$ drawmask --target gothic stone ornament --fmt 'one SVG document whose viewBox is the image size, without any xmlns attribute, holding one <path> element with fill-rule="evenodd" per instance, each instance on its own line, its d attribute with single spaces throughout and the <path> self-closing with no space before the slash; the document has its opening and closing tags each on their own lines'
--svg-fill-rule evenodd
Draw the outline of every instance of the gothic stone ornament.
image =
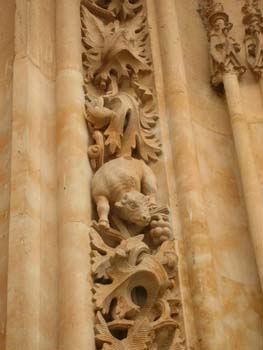
<svg viewBox="0 0 263 350">
<path fill-rule="evenodd" d="M 147 163 L 157 159 L 160 152 L 160 144 L 156 135 L 155 128 L 158 119 L 153 96 L 153 79 L 146 18 L 142 0 L 83 0 L 81 9 L 82 21 L 84 81 L 84 88 L 86 96 L 86 116 L 89 130 L 95 143 L 89 146 L 88 154 L 92 167 L 95 171 L 91 184 L 92 194 L 98 219 L 93 222 L 90 232 L 94 306 L 96 315 L 95 328 L 97 348 L 105 350 L 147 350 L 185 349 L 185 342 L 183 334 L 182 306 L 180 300 L 180 296 L 177 260 L 169 218 L 169 211 L 167 207 L 158 207 L 156 202 L 157 184 L 156 177 Z"/>
<path fill-rule="evenodd" d="M 86 0 L 82 2 L 91 12 L 106 19 L 111 20 L 115 19 L 126 20 L 135 16 L 137 12 L 141 10 L 143 5 L 141 0 Z"/>
<path fill-rule="evenodd" d="M 210 59 L 211 79 L 211 83 L 214 88 L 222 89 L 223 83 L 223 74 L 227 72 L 232 72 L 240 76 L 245 72 L 245 68 L 241 64 L 237 53 L 240 51 L 240 46 L 229 34 L 233 25 L 229 22 L 229 17 L 224 11 L 223 4 L 211 1 L 202 2 L 199 8 L 199 12 L 207 31 L 208 38 L 210 45 Z"/>
<path fill-rule="evenodd" d="M 156 135 L 154 128 L 158 119 L 155 107 L 152 90 L 153 83 L 150 50 L 149 52 L 147 25 L 144 11 L 139 1 L 109 1 L 104 7 L 101 1 L 92 2 L 96 9 L 100 8 L 113 14 L 114 20 L 100 13 L 96 17 L 93 6 L 82 6 L 82 27 L 84 51 L 83 56 L 83 62 L 85 73 L 85 84 L 87 119 L 89 124 L 94 131 L 101 131 L 103 136 L 104 156 L 106 160 L 113 156 L 120 156 L 137 154 L 147 162 L 157 159 L 160 152 L 160 143 Z M 89 152 L 93 154 L 93 150 Z M 100 157 L 102 153 L 97 155 Z"/>
<path fill-rule="evenodd" d="M 141 227 L 149 225 L 151 217 L 150 214 L 150 207 L 155 205 L 155 195 L 157 190 L 156 179 L 150 167 L 146 165 L 143 161 L 132 158 L 122 157 L 110 161 L 104 164 L 95 174 L 92 180 L 91 186 L 92 190 L 92 195 L 97 207 L 97 211 L 99 218 L 99 223 L 109 226 L 109 214 L 110 210 L 121 219 Z"/>
<path fill-rule="evenodd" d="M 114 247 L 109 246 L 93 228 L 91 232 L 92 246 L 92 271 L 94 278 L 94 299 L 97 318 L 96 327 L 96 341 L 99 348 L 112 350 L 119 346 L 129 349 L 170 349 L 173 343 L 180 349 L 185 349 L 185 343 L 181 331 L 180 315 L 181 311 L 181 304 L 178 295 L 178 278 L 176 270 L 177 262 L 172 241 L 167 241 L 159 248 L 155 254 L 151 254 L 149 247 L 143 241 L 143 235 L 138 235 L 124 240 L 118 245 Z M 140 330 L 141 334 L 136 333 Z"/>
<path fill-rule="evenodd" d="M 242 9 L 243 13 L 244 13 L 243 22 L 245 26 L 245 36 L 244 40 L 246 49 L 246 54 L 247 60 L 249 67 L 258 79 L 261 77 L 263 68 L 263 17 L 262 12 L 259 8 L 258 0 L 253 0 L 249 1 L 247 0 L 245 5 Z"/>
</svg>

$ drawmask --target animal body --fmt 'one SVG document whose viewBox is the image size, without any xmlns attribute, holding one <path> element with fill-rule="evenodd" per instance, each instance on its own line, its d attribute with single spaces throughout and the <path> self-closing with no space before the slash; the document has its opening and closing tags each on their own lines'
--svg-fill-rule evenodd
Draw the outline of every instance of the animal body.
<svg viewBox="0 0 263 350">
<path fill-rule="evenodd" d="M 148 225 L 151 219 L 150 212 L 150 207 L 155 204 L 155 196 L 157 189 L 156 179 L 154 174 L 150 167 L 145 164 L 144 161 L 129 157 L 120 157 L 105 163 L 95 174 L 92 180 L 92 195 L 97 207 L 97 211 L 99 218 L 99 223 L 109 227 L 109 213 L 111 208 L 117 216 L 129 223 L 135 224 L 140 227 L 144 227 Z"/>
</svg>

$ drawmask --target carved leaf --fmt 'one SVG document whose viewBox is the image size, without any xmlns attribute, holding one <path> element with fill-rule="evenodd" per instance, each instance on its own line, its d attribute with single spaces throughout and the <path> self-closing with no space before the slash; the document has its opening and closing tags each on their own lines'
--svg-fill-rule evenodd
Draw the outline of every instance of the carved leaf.
<svg viewBox="0 0 263 350">
<path fill-rule="evenodd" d="M 110 260 L 115 254 L 115 250 L 104 243 L 104 242 L 98 233 L 93 229 L 91 229 L 90 233 L 91 241 L 91 245 L 93 249 L 91 254 L 92 258 L 92 269 L 93 273 L 96 277 L 97 278 L 109 278 L 108 271 L 108 270 L 110 266 Z"/>
<path fill-rule="evenodd" d="M 147 41 L 149 35 L 147 27 L 147 20 L 144 11 L 140 11 L 137 15 L 130 23 L 130 24 L 128 28 L 131 37 L 134 37 L 135 42 L 134 43 L 137 50 L 137 52 L 138 56 L 142 58 L 146 64 L 150 65 L 151 63 L 151 57 L 148 44 Z"/>
<path fill-rule="evenodd" d="M 102 350 L 118 350 L 122 349 L 129 350 L 147 350 L 152 342 L 153 341 L 153 337 L 151 333 L 151 328 L 149 320 L 146 318 L 142 318 L 134 322 L 134 326 L 130 327 L 127 338 L 120 340 L 114 337 L 111 333 L 106 322 L 100 312 L 98 312 L 97 315 L 96 333 L 97 331 L 96 339 L 98 343 L 103 344 Z"/>
<path fill-rule="evenodd" d="M 117 152 L 121 155 L 132 155 L 132 151 L 137 148 L 139 155 L 147 162 L 158 159 L 157 155 L 160 154 L 160 143 L 155 134 L 153 128 L 156 124 L 157 116 L 153 108 L 147 106 L 143 109 L 140 108 L 137 100 L 129 94 L 122 93 L 108 101 L 109 108 L 113 109 L 117 118 L 113 118 L 105 132 L 106 140 L 105 144 L 108 145 L 111 153 Z"/>
<path fill-rule="evenodd" d="M 110 332 L 106 322 L 105 321 L 101 313 L 97 311 L 97 320 L 95 329 L 97 334 L 96 335 L 96 341 L 103 344 L 103 349 L 108 350 L 108 349 L 112 350 L 117 349 L 121 349 L 120 344 L 121 346 L 121 341 L 115 338 Z"/>
<path fill-rule="evenodd" d="M 83 63 L 89 75 L 88 79 L 92 79 L 96 70 L 98 69 L 101 63 L 101 58 L 104 45 L 105 31 L 104 24 L 98 19 L 93 15 L 90 12 L 85 6 L 81 6 L 82 17 L 81 15 L 82 23 L 82 33 L 83 33 L 82 37 L 83 43 L 85 50 Z"/>
</svg>

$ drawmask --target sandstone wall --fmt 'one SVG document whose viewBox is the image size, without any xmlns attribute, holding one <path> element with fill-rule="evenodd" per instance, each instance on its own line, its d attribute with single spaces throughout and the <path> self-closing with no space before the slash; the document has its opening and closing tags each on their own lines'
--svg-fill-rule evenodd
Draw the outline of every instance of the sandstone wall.
<svg viewBox="0 0 263 350">
<path fill-rule="evenodd" d="M 191 112 L 204 198 L 214 261 L 220 298 L 221 308 L 218 315 L 223 321 L 224 331 L 224 337 L 228 338 L 230 348 L 247 349 L 251 347 L 257 349 L 262 348 L 262 299 L 254 252 L 251 241 L 235 148 L 225 97 L 218 96 L 211 88 L 208 55 L 208 47 L 206 34 L 197 11 L 196 1 L 186 1 L 177 5 L 187 78 L 187 87 L 191 102 Z M 262 166 L 262 151 L 258 147 L 258 141 L 262 132 L 262 99 L 259 86 L 249 70 L 241 80 L 242 95 L 246 117 L 249 124 L 254 153 L 256 158 L 258 172 L 260 177 Z M 242 23 L 241 2 L 234 6 L 233 2 L 225 1 L 225 9 L 234 25 L 233 36 L 242 44 L 244 32 Z M 244 49 L 240 52 L 244 63 L 245 61 Z M 189 16 L 192 20 L 189 26 Z"/>
<path fill-rule="evenodd" d="M 91 222 L 96 217 L 94 204 L 91 199 L 90 181 L 93 174 L 87 155 L 88 147 L 92 142 L 85 118 L 81 35 L 80 0 L 34 0 L 8 1 L 0 0 L 0 290 L 0 350 L 95 350 L 89 233 Z M 162 154 L 157 163 L 151 165 L 158 181 L 157 203 L 170 206 L 175 244 L 179 261 L 178 267 L 185 336 L 185 349 L 192 350 L 260 350 L 263 346 L 263 297 L 244 190 L 235 140 L 226 96 L 217 94 L 210 85 L 209 46 L 207 35 L 197 10 L 198 0 L 145 0 L 153 67 L 153 74 L 159 119 L 159 135 L 162 141 Z M 241 97 L 256 169 L 263 209 L 263 84 L 248 69 L 240 81 Z M 231 33 L 241 45 L 241 64 L 246 64 L 244 45 L 244 30 L 241 0 L 221 0 L 233 26 Z"/>
</svg>

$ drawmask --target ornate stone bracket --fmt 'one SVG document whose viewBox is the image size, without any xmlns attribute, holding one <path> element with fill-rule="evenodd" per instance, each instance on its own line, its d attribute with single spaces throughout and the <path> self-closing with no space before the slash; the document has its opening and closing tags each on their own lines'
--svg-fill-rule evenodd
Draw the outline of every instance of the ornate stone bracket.
<svg viewBox="0 0 263 350">
<path fill-rule="evenodd" d="M 156 129 L 158 118 L 154 98 L 154 83 L 144 4 L 143 0 L 83 0 L 81 10 L 83 47 L 84 87 L 86 99 L 86 115 L 88 127 L 94 141 L 89 147 L 88 154 L 92 167 L 95 171 L 91 184 L 92 195 L 96 210 L 97 218 L 90 229 L 94 304 L 96 345 L 98 349 L 109 350 L 128 349 L 132 350 L 185 349 L 184 331 L 180 295 L 177 258 L 170 221 L 168 207 L 159 207 L 156 201 L 157 184 L 155 175 L 147 163 L 157 160 L 161 150 Z"/>
<path fill-rule="evenodd" d="M 233 25 L 229 21 L 229 17 L 225 12 L 222 4 L 218 2 L 214 2 L 213 0 L 208 0 L 206 1 L 201 1 L 199 7 L 198 11 L 206 29 L 210 46 L 210 58 L 211 80 L 212 86 L 220 92 L 223 90 L 223 74 L 230 72 L 237 74 L 239 77 L 246 71 L 245 67 L 241 64 L 237 53 L 240 51 L 240 46 L 230 34 Z"/>
<path fill-rule="evenodd" d="M 243 14 L 244 12 L 243 22 L 245 26 L 245 36 L 244 41 L 246 50 L 246 54 L 248 65 L 251 70 L 258 79 L 261 77 L 263 69 L 263 16 L 262 12 L 259 7 L 259 0 L 246 0 L 245 6 L 242 8 Z"/>
</svg>

